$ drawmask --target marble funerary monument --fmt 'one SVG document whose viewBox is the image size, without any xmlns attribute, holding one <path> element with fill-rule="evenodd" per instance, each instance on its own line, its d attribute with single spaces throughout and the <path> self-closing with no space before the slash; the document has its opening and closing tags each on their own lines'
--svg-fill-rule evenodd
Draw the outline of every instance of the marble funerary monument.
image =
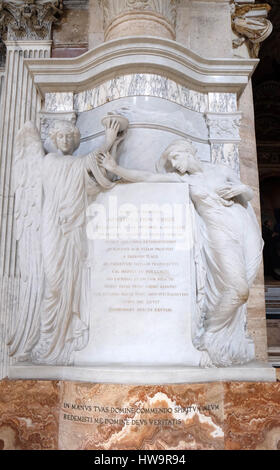
<svg viewBox="0 0 280 470">
<path fill-rule="evenodd" d="M 262 240 L 259 225 L 258 188 L 250 79 L 257 65 L 260 43 L 270 34 L 272 27 L 266 16 L 270 6 L 227 0 L 206 1 L 170 0 L 92 0 L 89 5 L 90 18 L 89 51 L 75 57 L 56 58 L 52 56 L 52 31 L 62 27 L 64 12 L 69 2 L 57 0 L 3 0 L 0 5 L 0 31 L 6 50 L 6 59 L 0 72 L 1 211 L 0 272 L 1 377 L 128 383 L 169 383 L 228 380 L 274 381 L 274 371 L 267 363 L 264 300 L 262 272 Z"/>
</svg>

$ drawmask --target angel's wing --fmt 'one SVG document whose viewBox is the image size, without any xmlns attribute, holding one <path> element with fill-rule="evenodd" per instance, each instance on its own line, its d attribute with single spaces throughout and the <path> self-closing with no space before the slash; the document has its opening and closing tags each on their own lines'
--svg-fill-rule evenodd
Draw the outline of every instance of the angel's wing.
<svg viewBox="0 0 280 470">
<path fill-rule="evenodd" d="M 17 134 L 15 145 L 15 160 L 13 170 L 13 181 L 15 193 L 15 224 L 20 274 L 20 290 L 19 307 L 17 315 L 13 322 L 13 333 L 9 340 L 10 354 L 20 360 L 27 360 L 39 338 L 40 326 L 40 311 L 44 281 L 40 234 L 42 199 L 41 167 L 44 151 L 38 130 L 32 122 L 27 122 Z"/>
</svg>

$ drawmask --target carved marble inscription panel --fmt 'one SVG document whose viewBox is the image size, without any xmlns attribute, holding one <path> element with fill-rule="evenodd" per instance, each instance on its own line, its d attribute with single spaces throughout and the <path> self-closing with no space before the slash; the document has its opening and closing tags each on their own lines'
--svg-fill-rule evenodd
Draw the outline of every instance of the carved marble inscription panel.
<svg viewBox="0 0 280 470">
<path fill-rule="evenodd" d="M 108 193 L 100 194 L 89 210 L 88 238 L 98 238 L 90 242 L 88 264 L 92 278 L 91 300 L 87 303 L 91 305 L 90 318 L 90 337 L 88 347 L 76 354 L 75 365 L 113 363 L 148 364 L 152 365 L 173 364 L 198 365 L 201 353 L 194 348 L 191 341 L 192 291 L 193 287 L 190 274 L 191 232 L 191 221 L 188 212 L 188 184 L 161 183 L 156 185 L 148 183 L 119 185 Z M 103 232 L 104 220 L 111 227 L 106 226 Z M 107 240 L 103 239 L 107 230 Z"/>
</svg>

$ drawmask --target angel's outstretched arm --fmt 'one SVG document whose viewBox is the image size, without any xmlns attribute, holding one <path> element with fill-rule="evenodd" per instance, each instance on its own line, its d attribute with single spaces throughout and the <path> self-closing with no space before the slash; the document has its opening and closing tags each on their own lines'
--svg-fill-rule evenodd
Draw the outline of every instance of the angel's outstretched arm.
<svg viewBox="0 0 280 470">
<path fill-rule="evenodd" d="M 129 182 L 176 182 L 181 181 L 179 175 L 172 173 L 160 174 L 162 173 L 153 173 L 145 171 L 127 169 L 117 165 L 116 161 L 112 158 L 110 154 L 98 154 L 96 157 L 99 165 L 109 171 Z"/>
<path fill-rule="evenodd" d="M 114 146 L 114 154 L 116 151 L 117 145 L 119 144 L 122 139 L 118 139 L 118 135 L 120 127 L 120 126 L 119 122 L 115 119 L 112 118 L 109 122 L 108 126 L 105 129 L 105 142 L 98 150 L 98 152 L 105 153 L 111 151 Z"/>
<path fill-rule="evenodd" d="M 94 169 L 97 163 L 96 154 L 110 152 L 111 157 L 116 161 L 117 155 L 117 148 L 124 139 L 126 135 L 126 131 L 119 132 L 119 124 L 117 120 L 112 118 L 106 128 L 105 135 L 105 142 L 98 150 L 91 153 L 87 155 L 86 163 L 88 172 L 91 177 L 95 173 Z M 115 174 L 113 173 L 101 166 L 98 166 L 98 171 L 104 176 L 110 180 L 114 179 Z"/>
</svg>

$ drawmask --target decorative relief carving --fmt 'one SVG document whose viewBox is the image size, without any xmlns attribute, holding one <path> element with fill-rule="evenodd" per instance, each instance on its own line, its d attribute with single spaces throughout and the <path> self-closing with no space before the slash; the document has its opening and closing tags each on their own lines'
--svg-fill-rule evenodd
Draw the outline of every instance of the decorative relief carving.
<svg viewBox="0 0 280 470">
<path fill-rule="evenodd" d="M 138 10 L 146 12 L 148 11 L 154 12 L 159 14 L 169 21 L 172 26 L 175 26 L 176 18 L 176 0 L 103 0 L 104 12 L 104 24 L 106 29 L 112 21 L 120 14 L 132 11 Z"/>
<path fill-rule="evenodd" d="M 1 36 L 10 40 L 45 40 L 50 39 L 52 24 L 58 24 L 63 11 L 63 7 L 62 0 L 13 0 L 5 1 L 5 0 L 0 3 L 0 32 Z"/>
<path fill-rule="evenodd" d="M 212 142 L 216 140 L 221 141 L 239 141 L 240 139 L 239 133 L 239 129 L 241 121 L 241 114 L 239 113 L 232 114 L 216 113 L 206 113 L 206 122 L 209 128 L 209 137 Z"/>
<path fill-rule="evenodd" d="M 264 41 L 271 33 L 273 28 L 272 23 L 266 18 L 268 13 L 271 9 L 270 5 L 266 4 L 244 4 L 240 5 L 233 3 L 232 6 L 232 29 L 238 35 L 233 41 L 233 47 L 236 48 L 247 42 L 248 47 L 251 57 L 258 57 L 260 47 L 260 43 Z"/>
</svg>

